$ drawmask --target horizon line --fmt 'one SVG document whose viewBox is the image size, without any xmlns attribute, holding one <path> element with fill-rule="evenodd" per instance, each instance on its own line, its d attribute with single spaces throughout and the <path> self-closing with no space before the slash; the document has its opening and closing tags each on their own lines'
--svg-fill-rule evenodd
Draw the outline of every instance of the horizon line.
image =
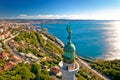
<svg viewBox="0 0 120 80">
<path fill-rule="evenodd" d="M 55 18 L 55 19 L 54 18 L 50 19 L 46 19 L 42 18 L 41 19 L 37 18 L 35 19 L 29 18 L 31 19 L 23 18 L 24 19 L 20 18 L 0 18 L 0 20 L 102 20 L 111 21 L 120 21 L 120 20 L 110 19 L 66 19 L 62 18 L 58 19 Z"/>
</svg>

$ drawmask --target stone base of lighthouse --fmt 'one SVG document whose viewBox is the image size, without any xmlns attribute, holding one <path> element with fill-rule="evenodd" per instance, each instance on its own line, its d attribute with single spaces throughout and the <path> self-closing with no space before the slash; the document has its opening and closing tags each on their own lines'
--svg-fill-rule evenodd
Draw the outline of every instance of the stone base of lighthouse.
<svg viewBox="0 0 120 80">
<path fill-rule="evenodd" d="M 75 80 L 75 72 L 76 74 L 79 69 L 79 64 L 76 62 L 71 63 L 73 64 L 68 64 L 62 61 L 59 63 L 60 70 L 62 73 L 62 80 Z"/>
</svg>

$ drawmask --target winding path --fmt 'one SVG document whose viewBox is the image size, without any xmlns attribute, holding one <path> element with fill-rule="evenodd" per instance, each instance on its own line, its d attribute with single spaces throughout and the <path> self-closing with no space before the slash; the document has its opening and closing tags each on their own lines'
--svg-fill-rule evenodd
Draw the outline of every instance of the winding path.
<svg viewBox="0 0 120 80">
<path fill-rule="evenodd" d="M 22 57 L 20 57 L 18 53 L 12 49 L 11 48 L 9 44 L 8 43 L 10 40 L 14 38 L 20 34 L 20 32 L 15 35 L 10 37 L 11 38 L 6 39 L 3 41 L 7 48 L 10 52 L 10 53 L 15 55 L 20 58 L 20 60 L 24 61 L 23 60 Z"/>
<path fill-rule="evenodd" d="M 93 69 L 85 62 L 78 57 L 77 58 L 78 61 L 76 62 L 80 63 L 78 64 L 84 66 L 86 68 L 101 78 L 100 80 L 102 79 L 107 80 L 111 80 L 106 77 L 102 75 L 95 70 Z"/>
<path fill-rule="evenodd" d="M 55 58 L 54 56 L 56 55 L 53 56 L 53 53 L 49 52 L 46 48 L 44 48 L 43 44 L 42 46 L 38 38 L 38 35 L 36 34 L 35 33 L 36 37 L 36 38 L 38 42 L 38 44 L 41 50 L 46 54 Z M 46 36 L 46 38 L 47 38 L 47 37 Z"/>
</svg>

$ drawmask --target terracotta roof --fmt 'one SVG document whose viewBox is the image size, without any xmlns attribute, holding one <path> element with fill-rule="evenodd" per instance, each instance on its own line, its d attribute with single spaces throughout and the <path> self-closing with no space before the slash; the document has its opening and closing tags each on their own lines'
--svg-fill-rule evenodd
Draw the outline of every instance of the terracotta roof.
<svg viewBox="0 0 120 80">
<path fill-rule="evenodd" d="M 2 58 L 7 57 L 8 54 L 6 52 L 3 52 L 1 53 L 1 57 L 4 57 Z"/>
<path fill-rule="evenodd" d="M 4 70 L 6 70 L 12 68 L 14 65 L 15 64 L 11 61 L 9 61 L 6 65 L 5 67 L 4 65 Z"/>
<path fill-rule="evenodd" d="M 16 61 L 20 60 L 20 58 L 18 56 L 14 55 L 11 57 Z"/>
<path fill-rule="evenodd" d="M 53 72 L 55 74 L 57 74 L 60 70 L 58 66 L 55 66 L 50 69 L 52 73 Z"/>
</svg>

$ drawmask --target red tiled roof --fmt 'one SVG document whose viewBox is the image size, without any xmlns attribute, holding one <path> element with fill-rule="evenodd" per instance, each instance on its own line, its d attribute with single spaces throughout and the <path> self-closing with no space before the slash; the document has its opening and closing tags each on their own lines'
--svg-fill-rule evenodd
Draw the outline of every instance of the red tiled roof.
<svg viewBox="0 0 120 80">
<path fill-rule="evenodd" d="M 4 59 L 5 56 L 6 58 L 8 54 L 6 52 L 2 52 L 1 55 Z"/>
<path fill-rule="evenodd" d="M 5 67 L 4 65 L 4 70 L 6 70 L 12 68 L 14 64 L 12 61 L 9 61 L 6 65 Z"/>
<path fill-rule="evenodd" d="M 19 56 L 14 55 L 13 54 L 12 58 L 17 61 L 21 59 L 18 57 Z"/>
<path fill-rule="evenodd" d="M 53 73 L 57 74 L 60 70 L 58 66 L 55 66 L 50 69 Z"/>
</svg>

